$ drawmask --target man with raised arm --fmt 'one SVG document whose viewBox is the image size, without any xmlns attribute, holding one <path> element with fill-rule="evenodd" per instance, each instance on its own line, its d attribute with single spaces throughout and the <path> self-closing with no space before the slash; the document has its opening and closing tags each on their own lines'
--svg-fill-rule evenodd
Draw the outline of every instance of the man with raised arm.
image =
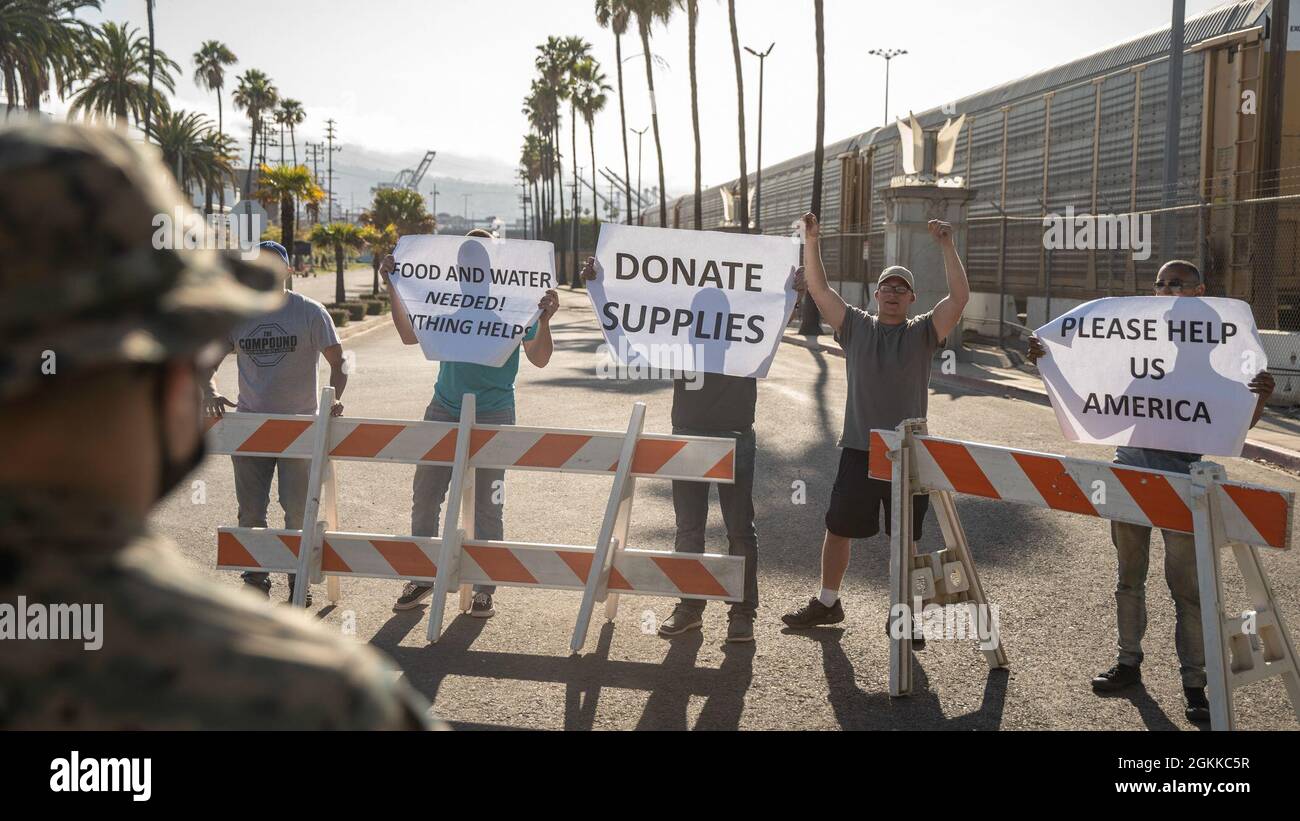
<svg viewBox="0 0 1300 821">
<path fill-rule="evenodd" d="M 848 304 L 828 284 L 820 253 L 818 219 L 813 213 L 804 215 L 806 286 L 824 320 L 836 331 L 845 353 L 848 386 L 839 466 L 825 520 L 826 528 L 822 549 L 822 590 L 804 605 L 782 617 L 791 628 L 803 628 L 840 623 L 845 618 L 839 592 L 849 562 L 851 539 L 872 537 L 880 531 L 880 509 L 885 509 L 885 533 L 890 532 L 891 489 L 888 482 L 868 477 L 869 432 L 873 429 L 892 429 L 905 419 L 926 417 L 932 358 L 949 333 L 956 332 L 970 293 L 966 274 L 955 245 L 951 224 L 931 219 L 928 230 L 943 252 L 948 293 L 931 311 L 909 319 L 907 310 L 916 300 L 912 273 L 901 266 L 890 266 L 879 275 L 875 297 L 880 310 L 875 316 Z M 913 504 L 913 534 L 919 539 L 929 499 L 922 494 Z"/>
</svg>

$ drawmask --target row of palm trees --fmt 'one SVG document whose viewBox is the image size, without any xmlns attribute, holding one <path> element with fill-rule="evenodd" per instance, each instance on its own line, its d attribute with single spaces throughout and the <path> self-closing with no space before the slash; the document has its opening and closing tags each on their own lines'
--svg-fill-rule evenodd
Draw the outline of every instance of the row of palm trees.
<svg viewBox="0 0 1300 821">
<path fill-rule="evenodd" d="M 667 26 L 677 11 L 684 11 L 687 19 L 692 131 L 694 138 L 694 228 L 703 228 L 700 124 L 696 64 L 699 0 L 595 0 L 596 22 L 614 34 L 618 97 L 623 150 L 628 225 L 632 223 L 632 196 L 623 71 L 623 40 L 634 24 L 642 46 L 658 172 L 659 226 L 667 227 L 668 214 L 650 35 L 656 25 Z M 562 160 L 555 150 L 559 140 L 558 103 L 568 97 L 574 82 L 573 65 L 580 56 L 589 60 L 590 46 L 578 38 L 551 37 L 539 49 L 538 76 L 523 104 L 532 131 L 525 138 L 521 159 L 521 175 L 533 192 L 532 201 L 539 204 L 534 216 L 541 234 L 548 228 L 556 176 L 563 190 Z M 743 232 L 750 229 L 743 72 L 735 0 L 728 0 L 727 7 L 738 103 L 739 185 L 736 219 Z M 813 0 L 818 78 L 815 165 L 811 210 L 820 214 L 824 141 L 824 26 L 822 0 Z M 574 41 L 586 48 L 579 54 Z M 592 120 L 584 111 L 589 128 Z M 596 168 L 592 144 L 592 166 Z M 560 199 L 562 222 L 564 202 Z"/>
</svg>

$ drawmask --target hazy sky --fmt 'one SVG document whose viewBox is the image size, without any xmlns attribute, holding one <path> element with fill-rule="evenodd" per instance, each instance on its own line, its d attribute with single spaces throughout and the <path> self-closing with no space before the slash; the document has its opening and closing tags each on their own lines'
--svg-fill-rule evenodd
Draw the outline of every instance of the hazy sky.
<svg viewBox="0 0 1300 821">
<path fill-rule="evenodd" d="M 217 114 L 214 96 L 194 86 L 192 55 L 203 39 L 224 40 L 240 58 L 237 72 L 253 66 L 269 73 L 282 94 L 302 100 L 309 116 L 299 139 L 318 139 L 326 118 L 334 117 L 341 140 L 381 150 L 420 153 L 427 148 L 515 163 L 526 126 L 520 104 L 534 75 L 535 46 L 549 35 L 579 35 L 591 42 L 612 86 L 617 86 L 613 35 L 595 24 L 592 0 L 365 0 L 157 0 L 157 44 L 185 70 L 177 88 L 178 106 Z M 918 2 L 825 0 L 827 97 L 826 136 L 828 143 L 883 122 L 884 61 L 865 52 L 874 47 L 907 49 L 910 53 L 891 62 L 890 115 L 922 110 L 1086 54 L 1169 23 L 1169 0 L 1087 0 L 1081 3 L 1046 3 L 1033 0 L 933 0 Z M 737 0 L 737 20 L 741 43 L 759 50 L 776 41 L 766 72 L 763 154 L 768 164 L 812 149 L 815 136 L 816 67 L 812 0 Z M 698 66 L 704 183 L 709 186 L 738 176 L 737 101 L 726 1 L 700 0 Z M 655 67 L 661 131 L 669 193 L 688 191 L 693 178 L 686 18 L 683 11 L 666 27 L 654 28 L 651 51 L 667 64 Z M 634 29 L 623 45 L 628 127 L 639 128 L 650 123 L 642 47 Z M 617 97 L 612 91 L 606 111 L 596 119 L 597 165 L 622 168 Z M 758 92 L 758 60 L 742 51 L 751 171 L 755 160 Z M 145 0 L 105 0 L 102 17 L 145 27 Z M 644 177 L 647 187 L 655 177 L 653 134 L 644 137 Z M 226 122 L 232 131 L 247 127 L 226 96 Z M 1189 17 L 1219 4 L 1219 0 L 1186 0 Z M 585 128 L 579 133 L 579 166 L 590 167 Z M 636 175 L 636 137 L 631 136 L 632 175 Z"/>
</svg>

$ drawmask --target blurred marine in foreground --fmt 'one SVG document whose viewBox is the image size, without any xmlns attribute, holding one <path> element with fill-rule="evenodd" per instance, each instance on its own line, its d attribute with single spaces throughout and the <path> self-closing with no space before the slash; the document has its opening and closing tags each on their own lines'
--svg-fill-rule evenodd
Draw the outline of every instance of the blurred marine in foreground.
<svg viewBox="0 0 1300 821">
<path fill-rule="evenodd" d="M 283 273 L 214 250 L 155 248 L 155 215 L 173 218 L 184 199 L 151 149 L 104 130 L 64 125 L 39 125 L 0 130 L 0 728 L 418 729 L 426 726 L 427 705 L 366 646 L 329 633 L 299 613 L 281 611 L 247 593 L 208 581 L 186 565 L 173 544 L 148 532 L 145 520 L 152 506 L 182 481 L 203 456 L 199 374 L 211 344 L 242 320 L 281 306 Z"/>
</svg>

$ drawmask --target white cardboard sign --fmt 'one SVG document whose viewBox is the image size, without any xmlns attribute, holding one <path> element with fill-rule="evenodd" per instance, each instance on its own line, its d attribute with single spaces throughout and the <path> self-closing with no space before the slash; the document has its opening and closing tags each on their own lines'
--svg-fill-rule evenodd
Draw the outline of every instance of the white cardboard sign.
<svg viewBox="0 0 1300 821">
<path fill-rule="evenodd" d="M 705 372 L 764 379 L 797 302 L 793 284 L 801 247 L 793 238 L 705 231 L 652 228 L 605 223 L 601 227 L 596 254 L 598 278 L 587 284 L 596 315 L 612 354 L 622 365 L 672 371 Z"/>
<path fill-rule="evenodd" d="M 1104 298 L 1088 302 L 1044 325 L 1035 332 L 1049 353 L 1037 363 L 1065 438 L 1073 441 L 1132 446 L 1208 455 L 1239 456 L 1258 397 L 1246 388 L 1254 375 L 1268 366 L 1249 304 L 1235 299 L 1161 296 Z"/>
<path fill-rule="evenodd" d="M 414 329 L 426 359 L 497 366 L 503 365 L 540 314 L 538 304 L 547 289 L 555 287 L 554 249 L 550 242 L 437 235 L 411 235 L 401 237 L 394 251 L 396 267 L 389 277 Z"/>
</svg>

